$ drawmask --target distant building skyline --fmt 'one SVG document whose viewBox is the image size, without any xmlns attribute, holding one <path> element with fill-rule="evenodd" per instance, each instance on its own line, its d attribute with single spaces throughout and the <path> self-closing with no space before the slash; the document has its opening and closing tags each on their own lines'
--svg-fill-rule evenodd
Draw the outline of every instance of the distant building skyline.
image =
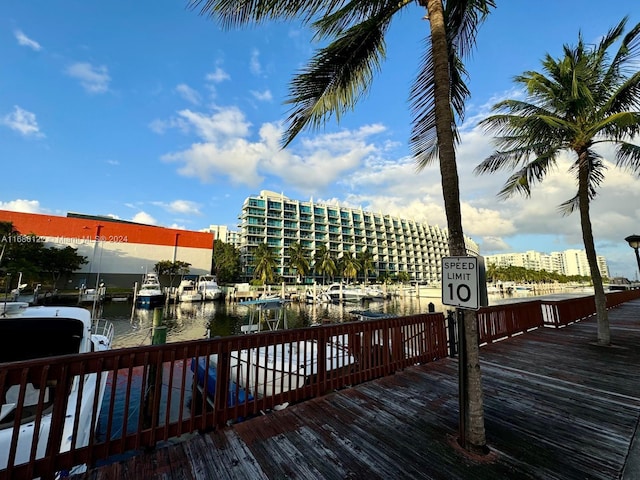
<svg viewBox="0 0 640 480">
<path fill-rule="evenodd" d="M 554 272 L 568 276 L 580 275 L 581 276 L 590 276 L 591 272 L 587 259 L 585 250 L 569 249 L 558 252 L 552 252 L 548 254 L 532 250 L 521 253 L 511 253 L 488 255 L 484 257 L 486 266 L 493 264 L 499 267 L 516 266 L 538 271 L 544 270 L 550 272 Z M 603 277 L 609 277 L 609 270 L 605 256 L 599 255 L 597 256 L 599 271 Z"/>
</svg>

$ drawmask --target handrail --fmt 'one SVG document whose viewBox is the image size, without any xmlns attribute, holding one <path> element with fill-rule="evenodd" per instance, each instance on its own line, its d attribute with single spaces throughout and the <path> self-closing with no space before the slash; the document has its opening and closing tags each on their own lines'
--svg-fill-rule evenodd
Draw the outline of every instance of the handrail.
<svg viewBox="0 0 640 480">
<path fill-rule="evenodd" d="M 28 383 L 37 378 L 40 385 L 57 384 L 49 440 L 45 440 L 47 455 L 34 449 L 27 463 L 13 464 L 0 471 L 0 479 L 50 478 L 54 473 L 71 469 L 75 465 L 88 464 L 137 449 L 154 447 L 159 443 L 188 433 L 222 427 L 228 423 L 251 417 L 285 404 L 303 401 L 342 388 L 393 373 L 407 366 L 434 361 L 447 355 L 446 326 L 442 312 L 404 317 L 338 324 L 123 349 L 3 364 L 0 370 L 0 392 L 3 396 L 15 384 L 24 395 Z M 92 416 L 101 425 L 98 434 L 91 436 L 88 446 L 78 447 L 59 453 L 66 416 L 69 386 L 74 383 L 83 386 L 90 375 L 107 374 L 108 380 L 101 411 L 95 404 Z M 299 352 L 297 357 L 290 356 L 278 365 L 277 356 L 286 350 Z M 215 388 L 212 395 L 203 394 L 212 380 L 229 388 Z M 217 376 L 210 378 L 207 374 L 215 359 Z M 11 448 L 14 456 L 17 447 L 31 449 L 17 441 Z M 19 417 L 12 437 L 19 439 Z M 255 360 L 261 356 L 270 357 L 270 362 Z M 203 372 L 201 385 L 193 379 Z M 88 393 L 81 388 L 77 391 L 80 397 Z M 247 383 L 255 385 L 245 389 Z"/>
<path fill-rule="evenodd" d="M 440 313 L 432 313 L 217 338 L 113 350 L 0 364 L 0 397 L 4 404 L 9 388 L 18 389 L 18 399 L 8 466 L 0 465 L 0 479 L 52 478 L 55 474 L 81 464 L 93 465 L 100 460 L 144 448 L 152 448 L 162 442 L 193 432 L 214 429 L 292 403 L 300 402 L 339 389 L 391 374 L 409 366 L 436 361 L 455 351 L 454 326 Z M 537 300 L 482 308 L 478 312 L 478 337 L 480 345 L 501 340 L 544 326 L 559 328 L 595 314 L 594 296 L 559 301 Z M 72 446 L 69 451 L 59 452 L 65 423 L 69 389 L 76 385 L 79 396 L 90 393 L 82 386 L 95 374 L 106 374 L 108 378 L 103 403 L 90 405 L 90 425 L 100 424 L 97 434 L 92 432 L 87 447 Z M 33 422 L 50 412 L 50 437 L 37 447 L 19 443 L 20 417 L 24 414 L 22 403 L 29 387 L 44 390 L 49 387 L 50 399 L 42 392 L 35 401 Z M 606 294 L 609 308 L 640 297 L 640 289 Z M 28 462 L 13 464 L 18 446 L 30 452 Z M 73 436 L 80 434 L 77 424 Z"/>
</svg>

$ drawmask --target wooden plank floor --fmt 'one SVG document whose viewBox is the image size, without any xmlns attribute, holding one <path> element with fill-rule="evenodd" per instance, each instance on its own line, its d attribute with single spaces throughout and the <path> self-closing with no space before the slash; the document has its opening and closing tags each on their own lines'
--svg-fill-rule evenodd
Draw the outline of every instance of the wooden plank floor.
<svg viewBox="0 0 640 480">
<path fill-rule="evenodd" d="M 640 299 L 609 311 L 614 346 L 607 348 L 596 346 L 596 323 L 594 318 L 559 330 L 543 328 L 480 349 L 487 438 L 492 454 L 483 460 L 466 456 L 455 446 L 458 424 L 458 388 L 456 359 L 448 359 L 427 365 L 408 368 L 398 374 L 341 391 L 211 433 L 191 436 L 187 440 L 117 463 L 96 468 L 73 478 L 106 479 L 385 479 L 601 479 L 638 478 L 628 465 L 637 463 L 640 453 L 629 455 L 640 417 Z"/>
</svg>

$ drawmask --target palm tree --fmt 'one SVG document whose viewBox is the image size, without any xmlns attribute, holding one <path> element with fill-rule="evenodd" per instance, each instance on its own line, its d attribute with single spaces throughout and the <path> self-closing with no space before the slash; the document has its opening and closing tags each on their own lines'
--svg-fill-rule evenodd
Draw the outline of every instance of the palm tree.
<svg viewBox="0 0 640 480">
<path fill-rule="evenodd" d="M 360 261 L 354 256 L 352 252 L 348 251 L 343 253 L 343 255 L 339 263 L 339 269 L 342 273 L 345 278 L 349 279 L 355 279 L 361 267 Z"/>
<path fill-rule="evenodd" d="M 324 244 L 320 244 L 316 250 L 314 257 L 314 264 L 316 272 L 322 275 L 323 280 L 323 284 L 325 284 L 325 280 L 327 276 L 331 279 L 337 272 L 337 267 L 329 249 Z"/>
<path fill-rule="evenodd" d="M 369 271 L 375 270 L 375 267 L 373 261 L 374 258 L 372 253 L 365 247 L 358 255 L 358 259 L 360 266 L 364 273 L 364 281 L 365 287 L 367 284 Z"/>
<path fill-rule="evenodd" d="M 527 71 L 514 80 L 525 87 L 529 97 L 527 101 L 507 100 L 498 103 L 492 108 L 500 113 L 489 117 L 481 122 L 487 129 L 501 135 L 495 140 L 498 150 L 482 162 L 476 169 L 477 173 L 492 173 L 504 168 L 514 171 L 499 194 L 503 199 L 519 193 L 529 197 L 531 185 L 542 180 L 555 169 L 557 157 L 565 150 L 575 153 L 575 160 L 570 169 L 577 177 L 577 193 L 558 208 L 565 215 L 579 211 L 583 240 L 593 282 L 598 323 L 597 340 L 599 344 L 610 345 L 610 331 L 602 278 L 598 266 L 589 209 L 604 175 L 606 167 L 601 156 L 594 149 L 598 144 L 609 142 L 616 145 L 616 166 L 640 173 L 640 147 L 627 141 L 640 132 L 640 74 L 637 67 L 640 56 L 640 23 L 622 38 L 627 20 L 625 17 L 619 24 L 608 32 L 596 46 L 587 47 L 579 33 L 577 46 L 564 45 L 564 55 L 556 60 L 547 54 L 542 64 L 543 72 Z M 612 55 L 607 51 L 621 39 L 618 50 Z"/>
<path fill-rule="evenodd" d="M 449 247 L 451 255 L 467 255 L 462 227 L 455 148 L 458 138 L 453 111 L 461 118 L 464 112 L 464 101 L 470 94 L 461 78 L 466 74 L 461 60 L 474 45 L 477 28 L 495 4 L 494 0 L 353 0 L 300 1 L 296 0 L 189 0 L 192 7 L 203 4 L 201 13 L 212 17 L 228 27 L 273 19 L 299 18 L 314 29 L 317 39 L 326 44 L 315 55 L 305 70 L 295 76 L 291 84 L 289 103 L 293 105 L 283 143 L 286 147 L 304 127 L 319 128 L 334 114 L 337 120 L 365 95 L 385 55 L 385 35 L 393 18 L 400 17 L 404 11 L 417 4 L 426 10 L 431 32 L 426 37 L 427 48 L 421 70 L 410 93 L 413 115 L 412 149 L 418 166 L 423 167 L 438 158 L 442 180 L 443 195 L 449 236 Z M 465 435 L 459 439 L 467 450 L 486 452 L 476 313 L 468 309 L 465 322 L 467 385 Z"/>
<path fill-rule="evenodd" d="M 289 247 L 289 254 L 290 260 L 289 260 L 291 267 L 295 268 L 298 276 L 298 280 L 301 281 L 308 273 L 310 269 L 310 262 L 309 258 L 308 253 L 302 246 L 299 242 L 293 242 Z"/>
<path fill-rule="evenodd" d="M 277 266 L 277 262 L 276 257 L 272 249 L 265 243 L 258 244 L 258 246 L 254 254 L 254 278 L 259 279 L 265 285 L 271 284 L 275 282 L 275 270 Z"/>
</svg>

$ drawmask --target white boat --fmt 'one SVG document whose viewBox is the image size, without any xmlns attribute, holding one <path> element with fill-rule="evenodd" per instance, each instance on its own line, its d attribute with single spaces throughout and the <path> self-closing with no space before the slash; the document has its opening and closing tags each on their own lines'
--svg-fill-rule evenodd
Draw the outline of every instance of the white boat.
<svg viewBox="0 0 640 480">
<path fill-rule="evenodd" d="M 365 288 L 365 293 L 369 300 L 383 300 L 389 298 L 389 295 L 387 294 L 381 289 L 377 287 L 371 285 L 366 287 Z"/>
<path fill-rule="evenodd" d="M 212 275 L 200 275 L 197 281 L 197 290 L 202 294 L 202 300 L 218 300 L 223 296 L 223 292 L 217 283 L 216 278 Z"/>
<path fill-rule="evenodd" d="M 323 290 L 321 295 L 327 298 L 332 302 L 338 302 L 342 301 L 347 302 L 355 302 L 367 299 L 371 299 L 371 295 L 363 288 L 353 286 L 345 285 L 338 283 L 333 283 Z"/>
<path fill-rule="evenodd" d="M 105 298 L 106 290 L 105 284 L 101 284 L 97 289 L 93 288 L 88 288 L 84 285 L 81 286 L 80 290 L 78 303 L 83 304 L 99 304 L 103 302 Z"/>
<path fill-rule="evenodd" d="M 272 345 L 266 347 L 245 349 L 231 352 L 230 367 L 230 379 L 255 398 L 275 395 L 304 386 L 307 380 L 318 373 L 318 345 L 316 341 L 308 340 Z M 326 370 L 330 371 L 344 368 L 354 364 L 356 360 L 349 352 L 342 339 L 335 337 L 325 344 Z M 214 354 L 211 359 L 212 364 L 217 366 L 217 359 Z"/>
<path fill-rule="evenodd" d="M 441 285 L 437 284 L 424 284 L 416 283 L 414 289 L 415 287 L 415 296 L 419 298 L 431 298 L 442 299 L 442 290 Z"/>
<path fill-rule="evenodd" d="M 30 307 L 24 302 L 0 303 L 0 363 L 39 359 L 60 355 L 104 351 L 111 348 L 114 331 L 111 322 L 92 322 L 90 310 L 79 307 L 49 306 Z M 43 391 L 36 385 L 25 380 L 23 384 L 6 385 L 5 394 L 0 413 L 0 469 L 7 469 L 12 442 L 16 442 L 16 453 L 13 464 L 17 465 L 29 462 L 31 453 L 35 449 L 35 459 L 45 458 L 56 388 L 55 383 L 45 385 Z M 92 415 L 94 403 L 101 405 L 107 379 L 107 373 L 85 375 L 81 386 L 79 376 L 74 379 L 69 393 L 60 452 L 70 451 L 74 435 L 76 448 L 88 445 L 91 436 L 97 425 L 99 411 Z M 13 439 L 15 415 L 21 414 L 18 440 Z M 38 403 L 44 401 L 41 417 L 36 418 Z M 82 465 L 74 467 L 70 473 L 80 473 L 87 466 Z M 75 421 L 76 413 L 78 417 L 77 426 Z"/>
<path fill-rule="evenodd" d="M 155 308 L 164 305 L 165 296 L 157 274 L 153 273 L 147 273 L 144 277 L 143 281 L 136 295 L 136 306 L 142 308 Z"/>
<path fill-rule="evenodd" d="M 177 294 L 177 298 L 178 302 L 199 302 L 203 300 L 202 294 L 198 291 L 195 280 L 191 279 L 183 279 L 180 283 L 178 287 Z"/>
</svg>

